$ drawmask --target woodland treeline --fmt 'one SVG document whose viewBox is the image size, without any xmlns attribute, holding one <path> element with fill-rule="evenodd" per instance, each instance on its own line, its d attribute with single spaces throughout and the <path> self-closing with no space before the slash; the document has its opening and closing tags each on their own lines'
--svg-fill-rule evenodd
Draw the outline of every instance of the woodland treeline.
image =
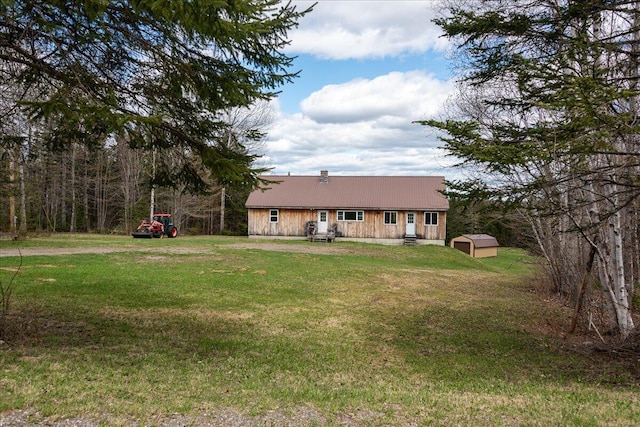
<svg viewBox="0 0 640 427">
<path fill-rule="evenodd" d="M 493 200 L 525 221 L 547 262 L 549 277 L 554 289 L 575 308 L 571 330 L 578 325 L 625 339 L 636 331 L 637 285 L 640 281 L 640 59 L 640 0 L 508 0 L 460 1 L 452 0 L 444 17 L 436 21 L 456 47 L 459 92 L 446 117 L 422 123 L 442 130 L 446 149 L 478 172 L 477 179 L 452 184 L 450 190 L 463 200 Z"/>
<path fill-rule="evenodd" d="M 142 219 L 149 219 L 154 161 L 183 161 L 188 154 L 177 150 L 148 152 L 142 149 L 131 148 L 127 143 L 113 141 L 98 147 L 88 147 L 83 144 L 73 144 L 63 151 L 48 151 L 37 138 L 2 151 L 0 166 L 0 231 L 21 234 L 28 232 L 76 232 L 127 233 L 135 229 Z M 155 186 L 155 212 L 167 212 L 174 214 L 174 221 L 181 233 L 214 234 L 224 233 L 246 234 L 246 212 L 243 206 L 250 188 L 240 185 L 223 187 L 211 181 L 208 191 L 194 195 L 186 190 L 185 185 Z"/>
<path fill-rule="evenodd" d="M 265 169 L 255 165 L 260 154 L 254 149 L 264 136 L 264 118 L 253 114 L 277 94 L 278 88 L 296 78 L 292 56 L 285 54 L 289 32 L 312 7 L 299 11 L 293 3 L 267 0 L 257 2 L 125 0 L 103 1 L 56 1 L 14 0 L 0 2 L 0 217 L 0 230 L 37 231 L 72 231 L 127 232 L 150 214 L 150 190 L 155 189 L 155 210 L 173 213 L 180 229 L 209 233 L 220 230 L 224 199 L 224 230 L 241 233 L 245 220 L 235 210 L 244 203 L 246 192 L 260 183 Z"/>
<path fill-rule="evenodd" d="M 114 141 L 101 147 L 89 148 L 82 144 L 72 145 L 69 150 L 52 152 L 40 146 L 42 142 L 35 139 L 29 143 L 3 150 L 0 163 L 0 232 L 22 234 L 29 232 L 74 232 L 127 233 L 135 229 L 142 219 L 148 219 L 150 214 L 153 162 L 160 157 L 184 159 L 188 154 L 175 151 L 150 153 L 140 149 L 132 149 L 128 144 Z M 155 187 L 155 212 L 171 212 L 181 233 L 246 235 L 247 215 L 244 204 L 252 188 L 240 185 L 223 187 L 213 181 L 206 194 L 190 194 L 184 186 Z M 447 223 L 447 240 L 462 234 L 473 233 L 488 233 L 496 237 L 503 246 L 530 248 L 535 244 L 528 223 L 518 215 L 506 213 L 506 208 L 490 200 L 475 200 L 471 202 L 451 197 Z M 268 119 L 268 110 L 253 110 L 245 118 L 265 124 Z M 253 150 L 261 150 L 260 144 L 249 144 Z"/>
</svg>

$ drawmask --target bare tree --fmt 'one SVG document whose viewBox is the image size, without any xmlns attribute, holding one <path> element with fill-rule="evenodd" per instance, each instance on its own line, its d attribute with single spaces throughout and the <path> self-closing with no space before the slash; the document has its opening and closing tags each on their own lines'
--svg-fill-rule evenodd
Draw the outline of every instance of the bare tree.
<svg viewBox="0 0 640 427">
<path fill-rule="evenodd" d="M 633 242 L 638 232 L 637 215 L 630 214 L 629 207 L 638 205 L 640 189 L 637 179 L 640 154 L 637 102 L 639 8 L 637 0 L 609 2 L 602 1 L 538 0 L 523 2 L 489 1 L 460 3 L 438 22 L 449 36 L 459 43 L 463 67 L 458 115 L 449 120 L 422 122 L 448 132 L 443 140 L 451 153 L 486 172 L 492 178 L 481 189 L 516 206 L 529 218 L 557 290 L 570 296 L 580 308 L 586 284 L 598 282 L 608 309 L 604 320 L 614 325 L 622 338 L 628 337 L 635 328 L 632 316 L 632 293 L 638 262 Z"/>
</svg>

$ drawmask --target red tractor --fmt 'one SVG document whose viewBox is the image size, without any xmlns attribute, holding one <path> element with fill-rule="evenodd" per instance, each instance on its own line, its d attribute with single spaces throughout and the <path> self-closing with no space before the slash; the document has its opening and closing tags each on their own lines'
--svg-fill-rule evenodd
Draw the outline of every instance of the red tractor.
<svg viewBox="0 0 640 427">
<path fill-rule="evenodd" d="M 177 237 L 178 231 L 173 223 L 171 214 L 163 213 L 154 215 L 151 222 L 143 220 L 136 230 L 131 234 L 135 238 L 161 238 L 166 235 L 167 237 L 172 238 Z"/>
</svg>

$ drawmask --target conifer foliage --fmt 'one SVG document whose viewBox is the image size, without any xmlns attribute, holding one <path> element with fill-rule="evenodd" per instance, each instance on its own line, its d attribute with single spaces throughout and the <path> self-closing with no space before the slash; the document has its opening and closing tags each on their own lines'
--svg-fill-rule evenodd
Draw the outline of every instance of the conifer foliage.
<svg viewBox="0 0 640 427">
<path fill-rule="evenodd" d="M 175 166 L 175 162 L 161 162 L 156 178 L 188 185 L 190 191 L 206 190 L 207 182 L 255 184 L 262 169 L 252 168 L 256 156 L 246 150 L 233 150 L 221 139 L 230 132 L 222 111 L 251 106 L 255 101 L 271 99 L 279 86 L 296 76 L 291 70 L 293 58 L 282 52 L 288 43 L 287 34 L 309 10 L 299 11 L 293 5 L 274 0 L 82 0 L 33 1 L 29 0 L 1 0 L 0 5 L 0 81 L 3 95 L 1 136 L 3 142 L 34 137 L 26 131 L 36 125 L 37 135 L 51 151 L 68 149 L 72 144 L 99 146 L 110 140 L 125 140 L 131 148 L 180 149 L 184 156 L 195 159 Z M 204 169 L 210 176 L 201 176 Z"/>
<path fill-rule="evenodd" d="M 520 211 L 529 220 L 542 252 L 546 257 L 556 291 L 567 296 L 593 326 L 592 318 L 598 319 L 625 339 L 634 331 L 633 296 L 640 277 L 638 242 L 640 235 L 640 137 L 639 108 L 640 2 L 633 0 L 485 0 L 451 2 L 446 16 L 436 21 L 457 47 L 459 71 L 459 94 L 451 118 L 421 122 L 442 130 L 445 148 L 452 154 L 487 174 L 483 184 L 456 183 L 465 194 L 488 194 Z"/>
</svg>

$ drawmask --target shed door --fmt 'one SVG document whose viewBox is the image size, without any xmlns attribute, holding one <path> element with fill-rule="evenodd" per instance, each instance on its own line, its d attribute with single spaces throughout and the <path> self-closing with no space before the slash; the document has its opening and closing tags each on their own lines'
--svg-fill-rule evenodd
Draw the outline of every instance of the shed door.
<svg viewBox="0 0 640 427">
<path fill-rule="evenodd" d="M 456 241 L 454 241 L 454 248 L 463 252 L 469 255 L 470 255 L 471 250 L 470 246 L 470 242 Z"/>
<path fill-rule="evenodd" d="M 415 212 L 407 212 L 406 217 L 406 223 L 405 234 L 408 235 L 415 235 L 415 229 L 416 231 L 415 224 Z"/>
<path fill-rule="evenodd" d="M 317 232 L 320 233 L 327 233 L 328 227 L 328 212 L 326 211 L 318 211 L 318 228 Z"/>
</svg>

